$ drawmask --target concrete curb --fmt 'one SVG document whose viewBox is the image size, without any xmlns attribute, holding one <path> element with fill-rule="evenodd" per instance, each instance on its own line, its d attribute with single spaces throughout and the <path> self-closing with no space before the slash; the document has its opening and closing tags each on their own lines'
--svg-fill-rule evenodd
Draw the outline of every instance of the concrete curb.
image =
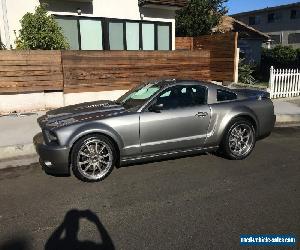
<svg viewBox="0 0 300 250">
<path fill-rule="evenodd" d="M 300 122 L 300 114 L 278 114 L 280 115 L 276 115 L 276 123 L 295 123 Z"/>
<path fill-rule="evenodd" d="M 35 148 L 33 144 L 25 144 L 27 145 L 22 145 L 8 146 L 0 147 L 0 160 L 17 157 L 21 157 L 25 156 L 36 155 L 36 153 Z"/>
</svg>

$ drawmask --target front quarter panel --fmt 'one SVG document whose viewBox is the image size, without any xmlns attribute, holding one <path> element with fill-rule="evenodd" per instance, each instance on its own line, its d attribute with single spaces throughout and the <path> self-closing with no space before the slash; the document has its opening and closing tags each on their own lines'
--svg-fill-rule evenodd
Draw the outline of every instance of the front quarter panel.
<svg viewBox="0 0 300 250">
<path fill-rule="evenodd" d="M 101 120 L 93 121 L 88 121 L 61 128 L 57 132 L 59 138 L 60 144 L 71 148 L 76 141 L 80 138 L 86 135 L 96 133 L 100 133 L 108 136 L 112 138 L 117 145 L 120 151 L 120 156 L 129 155 L 134 155 L 140 152 L 139 135 L 139 113 L 115 117 L 113 117 Z"/>
</svg>

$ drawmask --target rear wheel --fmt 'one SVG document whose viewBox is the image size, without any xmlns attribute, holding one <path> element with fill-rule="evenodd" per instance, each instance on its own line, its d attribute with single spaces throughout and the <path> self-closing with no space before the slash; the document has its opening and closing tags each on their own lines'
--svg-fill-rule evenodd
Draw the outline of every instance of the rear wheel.
<svg viewBox="0 0 300 250">
<path fill-rule="evenodd" d="M 71 157 L 73 172 L 76 177 L 83 181 L 90 182 L 95 182 L 100 181 L 106 178 L 112 171 L 115 165 L 116 153 L 114 146 L 110 139 L 105 136 L 101 135 L 89 135 L 80 139 L 74 146 Z"/>
<path fill-rule="evenodd" d="M 250 155 L 254 148 L 256 141 L 256 135 L 255 130 L 252 123 L 245 119 L 239 118 L 233 120 L 229 126 L 229 127 L 225 133 L 223 140 L 221 144 L 221 150 L 224 156 L 230 159 L 236 160 L 240 160 L 244 159 Z"/>
</svg>

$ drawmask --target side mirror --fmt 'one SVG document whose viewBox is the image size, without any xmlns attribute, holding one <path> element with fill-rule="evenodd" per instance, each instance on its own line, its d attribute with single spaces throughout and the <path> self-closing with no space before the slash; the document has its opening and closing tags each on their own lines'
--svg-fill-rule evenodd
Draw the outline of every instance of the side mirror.
<svg viewBox="0 0 300 250">
<path fill-rule="evenodd" d="M 160 113 L 161 111 L 162 109 L 163 111 L 164 105 L 162 104 L 152 104 L 154 105 L 150 106 L 148 110 L 151 112 Z"/>
</svg>

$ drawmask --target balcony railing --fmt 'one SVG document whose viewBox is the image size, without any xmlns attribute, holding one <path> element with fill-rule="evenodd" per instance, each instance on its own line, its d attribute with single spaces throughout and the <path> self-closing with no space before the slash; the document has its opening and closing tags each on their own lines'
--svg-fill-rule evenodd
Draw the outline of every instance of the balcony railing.
<svg viewBox="0 0 300 250">
<path fill-rule="evenodd" d="M 177 7 L 185 7 L 187 5 L 188 1 L 189 0 L 139 0 L 139 6 L 156 5 L 166 6 Z"/>
</svg>

